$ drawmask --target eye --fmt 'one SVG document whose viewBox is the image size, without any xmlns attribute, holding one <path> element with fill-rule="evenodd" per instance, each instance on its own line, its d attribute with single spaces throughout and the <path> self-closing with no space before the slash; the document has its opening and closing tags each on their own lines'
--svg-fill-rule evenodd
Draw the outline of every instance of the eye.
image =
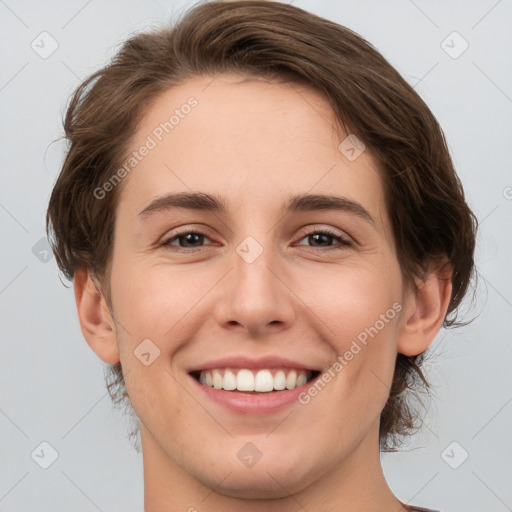
<svg viewBox="0 0 512 512">
<path fill-rule="evenodd" d="M 182 249 L 192 249 L 200 248 L 203 243 L 205 238 L 209 240 L 206 234 L 199 231 L 184 231 L 176 234 L 162 243 L 161 245 L 176 250 L 180 251 Z M 190 250 L 185 252 L 191 252 Z"/>
<path fill-rule="evenodd" d="M 306 234 L 301 240 L 305 240 L 306 239 L 314 244 L 321 244 L 319 245 L 314 245 L 311 247 L 320 249 L 323 247 L 327 250 L 338 249 L 342 249 L 343 247 L 352 246 L 352 244 L 348 238 L 337 233 L 324 228 L 320 230 L 321 229 L 314 230 Z M 337 246 L 332 246 L 328 243 L 333 241 L 333 240 L 337 241 L 341 246 L 335 247 Z M 298 245 L 304 245 L 303 243 Z"/>
<path fill-rule="evenodd" d="M 333 231 L 324 228 L 311 231 L 301 238 L 300 241 L 307 239 L 307 241 L 314 244 L 309 246 L 321 250 L 327 250 L 342 249 L 353 245 L 348 238 Z M 170 238 L 162 242 L 161 246 L 165 247 L 174 251 L 181 252 L 193 252 L 203 247 L 205 239 L 210 240 L 204 232 L 197 231 L 185 231 L 175 234 Z M 332 245 L 333 241 L 339 242 L 337 246 Z M 300 243 L 296 245 L 305 245 Z"/>
</svg>

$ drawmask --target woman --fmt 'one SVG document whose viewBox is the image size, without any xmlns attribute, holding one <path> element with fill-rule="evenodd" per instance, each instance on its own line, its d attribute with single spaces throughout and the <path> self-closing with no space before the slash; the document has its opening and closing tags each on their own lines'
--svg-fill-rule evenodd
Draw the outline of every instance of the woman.
<svg viewBox="0 0 512 512">
<path fill-rule="evenodd" d="M 391 65 L 368 43 L 350 30 L 290 5 L 252 0 L 244 2 L 211 2 L 195 7 L 173 27 L 134 36 L 124 44 L 112 63 L 85 81 L 75 92 L 64 123 L 70 147 L 50 200 L 46 223 L 60 269 L 73 282 L 81 329 L 90 347 L 112 368 L 111 397 L 133 409 L 139 422 L 144 468 L 145 511 L 177 510 L 240 511 L 378 511 L 428 510 L 399 500 L 386 484 L 378 452 L 395 448 L 419 423 L 406 397 L 427 384 L 421 370 L 421 358 L 442 326 L 456 325 L 456 312 L 472 278 L 476 220 L 466 203 L 441 130 L 427 106 Z"/>
</svg>

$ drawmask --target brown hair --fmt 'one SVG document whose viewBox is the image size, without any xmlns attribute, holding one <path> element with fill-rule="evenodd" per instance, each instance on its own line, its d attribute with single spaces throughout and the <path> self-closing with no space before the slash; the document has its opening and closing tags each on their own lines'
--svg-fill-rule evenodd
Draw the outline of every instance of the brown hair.
<svg viewBox="0 0 512 512">
<path fill-rule="evenodd" d="M 466 203 L 462 186 L 454 168 L 443 133 L 434 115 L 414 90 L 371 44 L 349 29 L 290 5 L 260 0 L 227 2 L 212 1 L 196 6 L 172 26 L 133 36 L 125 42 L 111 63 L 88 78 L 76 89 L 63 122 L 69 149 L 52 193 L 47 214 L 47 230 L 60 270 L 71 281 L 77 268 L 86 267 L 97 277 L 110 308 L 109 267 L 112 253 L 115 213 L 120 187 L 116 187 L 100 199 L 93 192 L 112 177 L 129 149 L 129 143 L 146 108 L 160 93 L 195 76 L 232 72 L 261 77 L 276 76 L 311 85 L 326 96 L 345 132 L 354 134 L 369 148 L 379 164 L 385 184 L 386 205 L 391 219 L 399 263 L 405 280 L 411 284 L 414 277 L 425 277 L 434 264 L 444 262 L 451 265 L 453 290 L 444 326 L 462 325 L 457 320 L 457 311 L 475 272 L 473 259 L 477 221 Z M 395 450 L 402 438 L 416 430 L 418 415 L 409 399 L 430 387 L 421 371 L 424 353 L 417 356 L 398 354 L 390 396 L 381 414 L 380 431 L 381 451 Z M 109 366 L 111 381 L 107 386 L 114 404 L 124 403 L 132 410 L 126 391 L 121 363 Z"/>
</svg>

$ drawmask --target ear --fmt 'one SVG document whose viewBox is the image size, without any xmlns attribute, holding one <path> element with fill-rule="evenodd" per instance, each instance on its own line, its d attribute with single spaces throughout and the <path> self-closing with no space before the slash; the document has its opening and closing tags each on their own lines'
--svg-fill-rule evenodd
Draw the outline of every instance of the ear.
<svg viewBox="0 0 512 512">
<path fill-rule="evenodd" d="M 451 297 L 452 289 L 452 267 L 447 264 L 430 273 L 425 280 L 420 279 L 416 280 L 417 291 L 411 289 L 408 293 L 402 317 L 403 322 L 400 328 L 397 345 L 397 351 L 408 356 L 417 355 L 425 351 L 430 345 L 439 331 L 445 318 Z"/>
<path fill-rule="evenodd" d="M 77 309 L 81 330 L 87 342 L 94 352 L 105 362 L 111 364 L 115 364 L 120 360 L 115 331 L 115 326 L 104 297 L 94 282 L 89 270 L 84 267 L 75 271 L 74 276 L 74 290 Z"/>
</svg>

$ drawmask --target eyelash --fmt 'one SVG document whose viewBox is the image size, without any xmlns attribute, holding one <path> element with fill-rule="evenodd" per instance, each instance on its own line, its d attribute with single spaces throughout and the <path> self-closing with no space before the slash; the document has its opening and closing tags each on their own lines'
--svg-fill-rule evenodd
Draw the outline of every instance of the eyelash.
<svg viewBox="0 0 512 512">
<path fill-rule="evenodd" d="M 319 247 L 311 247 L 320 251 L 336 250 L 340 250 L 353 245 L 348 239 L 328 229 L 324 228 L 325 229 L 316 229 L 304 234 L 304 235 L 299 241 L 310 236 L 320 234 L 330 236 L 341 244 L 341 247 L 327 247 L 323 248 Z M 167 249 L 177 252 L 186 253 L 194 253 L 201 249 L 201 247 L 195 248 L 185 248 L 171 245 L 172 242 L 187 235 L 192 234 L 203 236 L 209 238 L 207 234 L 199 230 L 190 230 L 174 234 L 173 236 L 160 244 Z"/>
</svg>

